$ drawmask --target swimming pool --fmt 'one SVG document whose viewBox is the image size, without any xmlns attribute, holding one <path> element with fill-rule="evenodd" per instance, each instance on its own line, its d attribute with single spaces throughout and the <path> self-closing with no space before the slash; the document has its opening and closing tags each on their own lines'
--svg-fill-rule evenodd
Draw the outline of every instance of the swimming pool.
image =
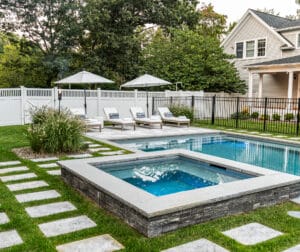
<svg viewBox="0 0 300 252">
<path fill-rule="evenodd" d="M 222 134 L 214 134 L 212 135 L 192 135 L 156 138 L 133 139 L 129 140 L 117 140 L 116 143 L 120 144 L 126 148 L 141 150 L 145 152 L 153 152 L 162 150 L 179 149 L 184 149 L 211 155 L 232 160 L 278 171 L 300 176 L 300 148 L 294 146 L 254 139 L 238 137 L 237 136 Z"/>
<path fill-rule="evenodd" d="M 100 169 L 137 187 L 146 191 L 156 196 L 161 196 L 179 192 L 212 186 L 253 177 L 244 173 L 233 171 L 220 167 L 206 163 L 178 156 L 172 156 L 174 157 L 162 158 L 158 158 L 146 160 L 140 160 L 120 163 L 120 162 L 96 166 Z"/>
</svg>

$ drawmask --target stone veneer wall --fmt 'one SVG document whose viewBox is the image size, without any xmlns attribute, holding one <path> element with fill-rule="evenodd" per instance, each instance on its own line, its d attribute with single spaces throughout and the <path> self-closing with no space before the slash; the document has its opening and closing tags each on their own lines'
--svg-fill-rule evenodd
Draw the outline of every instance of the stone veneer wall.
<svg viewBox="0 0 300 252">
<path fill-rule="evenodd" d="M 257 208 L 274 205 L 281 202 L 287 201 L 300 195 L 300 183 L 294 184 L 259 192 L 254 193 L 234 198 L 195 207 L 150 218 L 148 218 L 137 211 L 120 200 L 114 198 L 95 185 L 79 176 L 64 168 L 62 168 L 62 177 L 65 182 L 84 194 L 90 198 L 100 206 L 109 211 L 115 214 L 131 226 L 143 234 L 148 237 L 154 237 L 167 232 L 175 230 L 179 228 L 204 222 L 225 216 L 247 212 Z"/>
</svg>

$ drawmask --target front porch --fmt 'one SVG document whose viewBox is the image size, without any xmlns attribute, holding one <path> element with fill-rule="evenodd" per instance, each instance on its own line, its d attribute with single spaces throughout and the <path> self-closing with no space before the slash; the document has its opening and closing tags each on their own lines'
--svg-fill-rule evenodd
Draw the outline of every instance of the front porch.
<svg viewBox="0 0 300 252">
<path fill-rule="evenodd" d="M 246 66 L 249 73 L 248 86 L 248 98 L 261 98 L 265 97 L 276 98 L 282 98 L 293 99 L 300 98 L 300 55 L 292 57 L 284 58 L 271 61 L 263 62 L 250 65 Z M 258 84 L 254 83 L 257 76 L 258 78 Z M 292 108 L 289 104 L 289 109 L 293 109 Z"/>
</svg>

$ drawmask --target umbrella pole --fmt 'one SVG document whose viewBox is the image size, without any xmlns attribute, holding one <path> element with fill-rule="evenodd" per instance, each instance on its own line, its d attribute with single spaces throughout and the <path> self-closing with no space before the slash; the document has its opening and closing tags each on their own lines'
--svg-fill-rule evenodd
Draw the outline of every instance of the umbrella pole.
<svg viewBox="0 0 300 252">
<path fill-rule="evenodd" d="M 86 88 L 84 88 L 84 103 L 85 117 L 87 117 L 87 101 L 86 92 Z"/>
<path fill-rule="evenodd" d="M 149 102 L 148 91 L 148 87 L 146 90 L 147 104 L 146 102 L 147 112 L 147 116 L 149 119 Z"/>
</svg>

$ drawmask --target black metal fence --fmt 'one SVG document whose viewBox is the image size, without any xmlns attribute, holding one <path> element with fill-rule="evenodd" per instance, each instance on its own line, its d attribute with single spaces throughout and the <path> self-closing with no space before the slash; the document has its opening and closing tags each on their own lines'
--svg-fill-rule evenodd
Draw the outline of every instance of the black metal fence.
<svg viewBox="0 0 300 252">
<path fill-rule="evenodd" d="M 152 112 L 155 113 L 158 107 L 170 107 L 174 106 L 187 107 L 193 111 L 194 117 L 194 122 L 202 124 L 208 124 L 230 128 L 246 129 L 256 131 L 262 131 L 286 134 L 295 135 L 299 135 L 299 125 L 300 99 L 270 98 L 256 98 L 234 97 L 218 97 L 214 96 L 210 97 L 201 97 L 192 96 L 188 97 L 153 97 L 152 106 Z"/>
</svg>

